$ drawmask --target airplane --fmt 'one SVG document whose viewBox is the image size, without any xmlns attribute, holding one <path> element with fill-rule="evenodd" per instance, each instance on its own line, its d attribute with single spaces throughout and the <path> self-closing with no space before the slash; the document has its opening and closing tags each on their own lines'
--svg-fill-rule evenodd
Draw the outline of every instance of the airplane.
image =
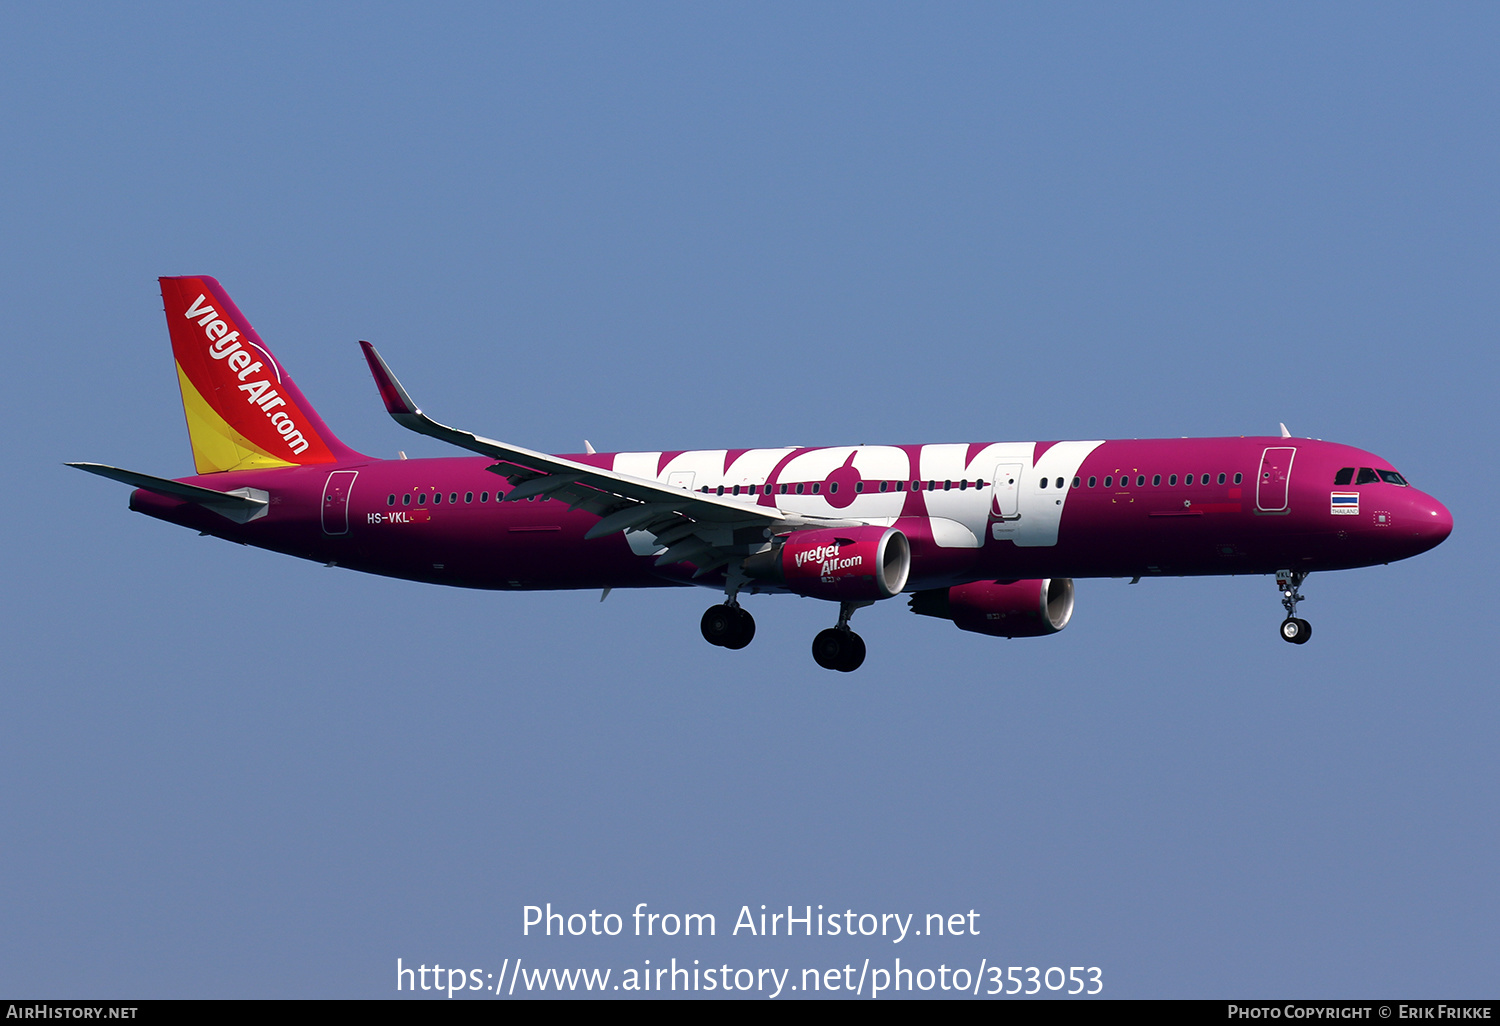
<svg viewBox="0 0 1500 1026">
<path fill-rule="evenodd" d="M 837 622 L 817 634 L 811 647 L 818 666 L 847 673 L 862 665 L 867 646 L 849 625 L 855 610 L 905 595 L 913 613 L 950 621 L 961 630 L 1005 638 L 1047 636 L 1066 628 L 1073 614 L 1075 578 L 1274 574 L 1285 614 L 1278 631 L 1287 643 L 1306 644 L 1312 627 L 1295 613 L 1310 572 L 1365 567 L 1414 556 L 1441 543 L 1452 532 L 1452 514 L 1376 454 L 1348 446 L 1289 435 L 1249 437 L 836 446 L 601 453 L 550 455 L 446 426 L 423 413 L 369 342 L 359 343 L 387 411 L 398 424 L 476 455 L 426 459 L 378 459 L 352 450 L 333 434 L 218 282 L 206 275 L 159 279 L 197 474 L 169 480 L 96 463 L 67 464 L 133 486 L 130 509 L 202 533 L 335 566 L 421 582 L 489 590 L 598 589 L 703 586 L 725 595 L 702 616 L 701 633 L 714 646 L 742 650 L 756 633 L 741 596 L 782 592 L 837 603 Z"/>
</svg>

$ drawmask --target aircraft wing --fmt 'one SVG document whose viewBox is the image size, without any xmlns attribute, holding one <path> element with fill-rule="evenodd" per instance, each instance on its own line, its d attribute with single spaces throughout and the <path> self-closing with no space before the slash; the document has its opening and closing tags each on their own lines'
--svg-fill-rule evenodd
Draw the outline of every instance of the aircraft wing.
<svg viewBox="0 0 1500 1026">
<path fill-rule="evenodd" d="M 370 343 L 360 343 L 389 414 L 403 427 L 497 459 L 496 465 L 488 468 L 516 485 L 505 497 L 508 502 L 545 494 L 602 517 L 585 537 L 596 538 L 620 531 L 649 529 L 666 549 L 656 560 L 658 567 L 679 562 L 693 562 L 700 575 L 726 565 L 732 556 L 761 547 L 768 536 L 814 526 L 848 526 L 856 521 L 813 519 L 789 516 L 773 507 L 748 505 L 715 495 L 688 491 L 501 442 L 440 424 L 423 414 Z"/>
</svg>

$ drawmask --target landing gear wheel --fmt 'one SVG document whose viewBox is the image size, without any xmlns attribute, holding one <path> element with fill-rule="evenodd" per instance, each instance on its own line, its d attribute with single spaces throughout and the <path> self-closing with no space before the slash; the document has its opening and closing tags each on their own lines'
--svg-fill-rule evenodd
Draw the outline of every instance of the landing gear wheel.
<svg viewBox="0 0 1500 1026">
<path fill-rule="evenodd" d="M 1287 642 L 1297 644 L 1304 644 L 1310 639 L 1312 630 L 1310 623 L 1304 619 L 1291 617 L 1283 621 L 1280 627 L 1281 637 Z"/>
<path fill-rule="evenodd" d="M 866 647 L 861 637 L 847 628 L 829 628 L 817 633 L 812 646 L 813 656 L 818 665 L 826 669 L 849 673 L 862 665 L 866 654 Z"/>
<path fill-rule="evenodd" d="M 755 623 L 752 616 L 744 609 L 738 606 L 729 608 L 732 615 L 733 625 L 731 637 L 722 643 L 723 647 L 733 650 L 743 649 L 751 642 L 755 634 Z"/>
<path fill-rule="evenodd" d="M 842 672 L 851 672 L 859 668 L 865 660 L 866 654 L 866 646 L 861 636 L 851 631 L 848 634 L 848 641 L 852 644 L 843 664 L 838 667 Z"/>
<path fill-rule="evenodd" d="M 721 604 L 710 607 L 703 615 L 700 625 L 704 639 L 713 645 L 723 647 L 734 635 L 735 619 L 731 607 Z"/>
<path fill-rule="evenodd" d="M 755 633 L 755 624 L 752 616 L 741 607 L 721 604 L 709 608 L 703 615 L 700 626 L 704 638 L 711 644 L 733 650 L 742 649 L 750 643 Z"/>
<path fill-rule="evenodd" d="M 812 646 L 813 659 L 821 668 L 832 670 L 837 669 L 843 650 L 842 632 L 835 628 L 829 628 L 819 632 L 815 637 Z"/>
</svg>

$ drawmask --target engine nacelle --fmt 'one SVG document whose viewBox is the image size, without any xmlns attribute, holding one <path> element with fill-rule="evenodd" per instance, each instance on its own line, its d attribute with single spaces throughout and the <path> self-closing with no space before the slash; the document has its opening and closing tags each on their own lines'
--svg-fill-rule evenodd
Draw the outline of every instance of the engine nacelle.
<svg viewBox="0 0 1500 1026">
<path fill-rule="evenodd" d="M 909 542 L 902 532 L 890 527 L 869 526 L 795 532 L 776 542 L 772 549 L 747 557 L 742 566 L 749 577 L 773 581 L 800 595 L 842 601 L 871 601 L 893 597 L 903 591 L 910 572 L 911 554 Z"/>
<path fill-rule="evenodd" d="M 982 581 L 948 588 L 914 593 L 909 605 L 914 613 L 950 619 L 962 630 L 1007 638 L 1045 636 L 1061 631 L 1070 621 L 1074 604 L 1074 587 L 1072 579 L 1044 579 L 1007 582 Z"/>
</svg>

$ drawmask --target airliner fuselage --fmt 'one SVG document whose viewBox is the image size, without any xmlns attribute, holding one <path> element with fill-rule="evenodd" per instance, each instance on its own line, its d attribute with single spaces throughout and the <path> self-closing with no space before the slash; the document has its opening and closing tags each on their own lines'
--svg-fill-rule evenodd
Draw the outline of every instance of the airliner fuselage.
<svg viewBox="0 0 1500 1026">
<path fill-rule="evenodd" d="M 1075 578 L 1276 573 L 1287 615 L 1280 632 L 1287 641 L 1306 642 L 1311 626 L 1295 616 L 1299 585 L 1309 572 L 1370 566 L 1413 556 L 1439 544 L 1453 529 L 1449 512 L 1378 456 L 1350 446 L 1289 436 L 886 445 L 547 455 L 447 427 L 423 415 L 372 347 L 362 344 L 387 410 L 402 425 L 480 454 L 455 458 L 379 460 L 360 455 L 334 437 L 216 281 L 198 277 L 161 279 L 198 476 L 168 480 L 90 463 L 81 468 L 136 485 L 131 509 L 215 536 L 355 570 L 429 583 L 502 590 L 707 586 L 726 594 L 703 618 L 704 637 L 729 649 L 749 644 L 755 625 L 738 600 L 748 594 L 791 592 L 839 603 L 838 626 L 819 633 L 813 655 L 829 669 L 852 670 L 864 659 L 864 642 L 847 626 L 855 609 L 903 593 L 914 612 L 950 619 L 962 629 L 1009 637 L 1054 633 L 1068 623 Z"/>
<path fill-rule="evenodd" d="M 897 527 L 911 540 L 911 592 L 987 579 L 1184 576 L 1348 569 L 1406 559 L 1438 544 L 1452 528 L 1451 516 L 1437 500 L 1413 487 L 1381 478 L 1395 476 L 1387 460 L 1350 446 L 1305 439 L 1249 437 L 1045 443 L 993 443 L 578 454 L 567 459 L 690 491 L 705 489 L 748 506 Z M 645 587 L 704 583 L 691 563 L 652 565 L 663 549 L 650 531 L 628 531 L 590 540 L 583 537 L 600 518 L 545 495 L 504 503 L 508 482 L 487 470 L 496 462 L 483 456 L 431 459 L 371 460 L 182 478 L 223 492 L 250 486 L 271 493 L 267 515 L 240 525 L 199 505 L 141 490 L 132 494 L 131 509 L 216 536 L 355 570 L 438 584 L 505 590 Z M 1334 484 L 1340 470 L 1375 470 L 1364 484 Z M 784 591 L 772 582 L 751 582 L 749 592 Z"/>
</svg>

